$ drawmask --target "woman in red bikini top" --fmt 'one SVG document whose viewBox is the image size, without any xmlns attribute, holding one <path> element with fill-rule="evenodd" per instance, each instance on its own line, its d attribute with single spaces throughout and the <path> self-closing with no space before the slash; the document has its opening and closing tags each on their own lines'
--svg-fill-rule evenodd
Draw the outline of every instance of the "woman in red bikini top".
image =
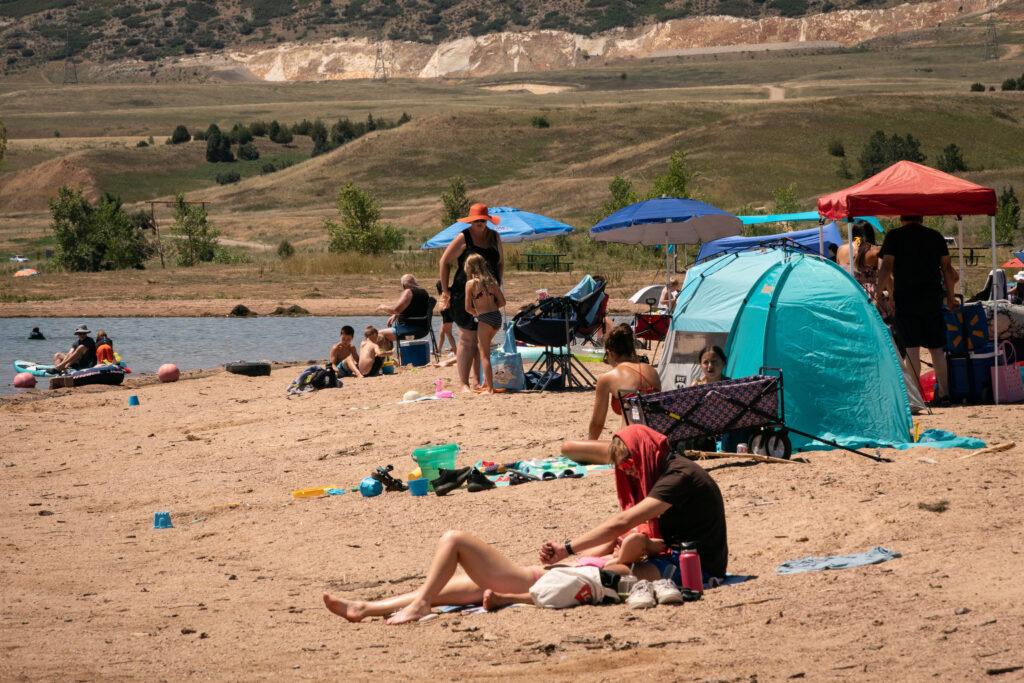
<svg viewBox="0 0 1024 683">
<path fill-rule="evenodd" d="M 598 379 L 594 406 L 589 426 L 588 439 L 599 440 L 606 422 L 609 405 L 616 415 L 622 414 L 619 398 L 619 391 L 631 391 L 645 394 L 661 391 L 660 379 L 655 368 L 637 357 L 634 336 L 631 328 L 625 324 L 620 324 L 612 329 L 605 339 L 605 362 L 612 366 L 612 370 L 604 374 Z M 624 419 L 620 427 L 627 426 Z"/>
</svg>

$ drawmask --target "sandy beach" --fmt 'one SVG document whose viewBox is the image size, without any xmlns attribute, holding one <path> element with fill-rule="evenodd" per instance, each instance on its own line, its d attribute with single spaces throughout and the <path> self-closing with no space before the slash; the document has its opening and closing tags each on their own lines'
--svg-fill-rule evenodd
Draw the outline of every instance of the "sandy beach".
<svg viewBox="0 0 1024 683">
<path fill-rule="evenodd" d="M 284 367 L 261 379 L 210 371 L 167 385 L 136 379 L 124 387 L 32 392 L 0 401 L 0 424 L 7 440 L 0 462 L 3 607 L 0 616 L 0 680 L 355 678 L 558 679 L 643 677 L 690 680 L 878 680 L 982 680 L 1009 668 L 998 680 L 1019 680 L 1024 662 L 1024 594 L 1019 579 L 1024 536 L 1021 447 L 965 459 L 963 450 L 888 452 L 895 462 L 883 465 L 842 452 L 808 454 L 809 464 L 784 466 L 727 460 L 705 462 L 724 493 L 728 518 L 731 573 L 753 577 L 745 583 L 710 590 L 700 602 L 639 612 L 615 605 L 553 612 L 525 606 L 482 615 L 451 615 L 407 627 L 385 627 L 380 619 L 352 625 L 324 610 L 321 592 L 373 598 L 411 589 L 421 580 L 436 540 L 446 528 L 471 529 L 518 561 L 534 563 L 541 542 L 582 532 L 618 509 L 610 473 L 441 498 L 393 493 L 370 499 L 357 494 L 295 501 L 292 489 L 333 484 L 352 486 L 378 465 L 393 463 L 402 478 L 413 465 L 409 452 L 422 444 L 456 442 L 462 449 L 458 464 L 554 455 L 562 438 L 583 436 L 594 395 L 573 393 L 520 394 L 398 404 L 405 390 L 430 391 L 437 376 L 452 382 L 454 370 L 418 369 L 388 377 L 347 381 L 344 388 L 288 399 L 284 390 L 300 368 Z M 923 428 L 943 428 L 996 443 L 1016 439 L 1024 408 L 985 406 L 942 410 L 919 418 Z M 866 550 L 878 545 L 900 551 L 904 557 L 878 566 L 780 577 L 774 569 L 785 560 Z M 153 512 L 170 511 L 175 529 L 153 530 Z M 142 405 L 127 407 L 132 392 Z"/>
</svg>

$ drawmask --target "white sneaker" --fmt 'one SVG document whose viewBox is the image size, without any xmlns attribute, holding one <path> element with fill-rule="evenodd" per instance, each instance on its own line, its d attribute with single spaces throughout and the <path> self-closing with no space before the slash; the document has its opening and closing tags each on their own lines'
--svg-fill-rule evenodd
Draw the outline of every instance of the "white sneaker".
<svg viewBox="0 0 1024 683">
<path fill-rule="evenodd" d="M 684 603 L 683 595 L 676 585 L 669 579 L 661 579 L 653 582 L 653 589 L 658 605 L 675 605 Z"/>
<path fill-rule="evenodd" d="M 631 609 L 646 609 L 655 607 L 657 604 L 654 588 L 650 581 L 644 580 L 639 580 L 633 587 L 626 601 L 627 606 Z"/>
</svg>

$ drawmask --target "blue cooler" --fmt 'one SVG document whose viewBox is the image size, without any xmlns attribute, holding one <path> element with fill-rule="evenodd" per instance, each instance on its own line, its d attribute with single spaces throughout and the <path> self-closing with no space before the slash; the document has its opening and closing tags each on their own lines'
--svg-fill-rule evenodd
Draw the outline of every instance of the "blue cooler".
<svg viewBox="0 0 1024 683">
<path fill-rule="evenodd" d="M 430 359 L 431 343 L 429 339 L 400 341 L 399 345 L 401 361 L 402 365 L 424 366 L 428 365 Z"/>
<path fill-rule="evenodd" d="M 966 400 L 973 403 L 980 403 L 990 400 L 991 392 L 991 369 L 994 365 L 994 353 L 973 353 L 968 357 L 951 357 L 947 358 L 950 386 L 950 397 L 954 400 Z"/>
</svg>

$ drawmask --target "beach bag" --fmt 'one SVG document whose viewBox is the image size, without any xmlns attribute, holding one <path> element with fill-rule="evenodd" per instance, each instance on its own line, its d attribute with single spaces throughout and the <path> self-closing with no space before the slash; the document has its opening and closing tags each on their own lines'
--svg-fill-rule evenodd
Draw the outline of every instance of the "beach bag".
<svg viewBox="0 0 1024 683">
<path fill-rule="evenodd" d="M 318 366 L 309 366 L 292 382 L 287 393 L 292 394 L 329 388 L 340 388 L 342 384 L 333 367 L 329 368 Z"/>
<path fill-rule="evenodd" d="M 1000 345 L 1005 362 L 1000 363 L 998 367 L 993 366 L 990 370 L 992 382 L 993 393 L 998 380 L 998 399 L 1000 403 L 1014 403 L 1024 401 L 1024 382 L 1020 371 L 1017 366 L 1014 346 L 1007 341 L 1002 341 Z"/>
<path fill-rule="evenodd" d="M 513 321 L 507 321 L 504 327 L 505 336 L 503 346 L 498 350 L 492 351 L 491 360 L 494 388 L 509 391 L 523 391 L 526 387 L 526 383 L 521 355 L 517 351 L 514 333 L 514 325 Z"/>
<path fill-rule="evenodd" d="M 555 567 L 539 578 L 531 587 L 529 591 L 535 605 L 546 608 L 562 609 L 585 605 L 596 605 L 608 602 L 618 602 L 618 576 L 591 566 L 585 567 Z"/>
</svg>

